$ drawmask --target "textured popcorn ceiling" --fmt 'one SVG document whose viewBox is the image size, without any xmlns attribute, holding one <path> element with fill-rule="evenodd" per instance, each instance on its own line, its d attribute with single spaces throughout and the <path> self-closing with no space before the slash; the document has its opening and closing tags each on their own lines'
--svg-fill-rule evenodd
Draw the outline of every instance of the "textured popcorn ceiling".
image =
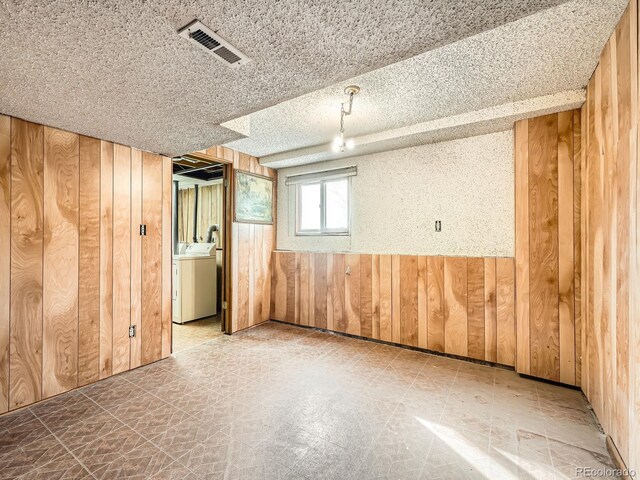
<svg viewBox="0 0 640 480">
<path fill-rule="evenodd" d="M 503 131 L 511 129 L 514 121 L 580 107 L 585 101 L 585 90 L 578 90 L 529 99 L 428 121 L 412 125 L 354 137 L 355 149 L 344 152 L 335 152 L 324 143 L 316 146 L 282 152 L 261 157 L 260 162 L 272 168 L 283 168 L 317 162 L 392 150 Z"/>
<path fill-rule="evenodd" d="M 515 119 L 579 107 L 584 99 L 582 91 L 596 66 L 599 54 L 627 4 L 627 0 L 592 1 L 579 0 L 566 3 L 385 67 L 361 75 L 249 115 L 249 137 L 228 143 L 231 147 L 261 157 L 261 163 L 277 168 L 434 142 L 511 128 Z M 339 130 L 340 102 L 346 99 L 342 89 L 351 82 L 359 85 L 362 91 L 354 100 L 353 114 L 345 119 L 346 137 L 356 137 L 356 149 L 337 155 L 330 150 L 330 142 Z M 532 100 L 522 108 L 514 113 L 512 104 Z M 448 120 L 467 115 L 454 125 Z"/>
<path fill-rule="evenodd" d="M 306 2 L 267 0 L 250 2 L 238 0 L 79 1 L 3 0 L 0 6 L 0 112 L 161 153 L 178 154 L 241 138 L 241 134 L 218 125 L 236 118 L 473 35 L 562 3 L 562 0 L 429 0 L 387 0 Z M 429 96 L 435 107 L 421 115 L 409 114 L 407 119 L 422 121 L 439 112 L 458 111 L 437 98 L 443 95 L 469 96 L 476 86 L 486 90 L 486 78 L 492 67 L 475 62 L 488 60 L 503 70 L 514 52 L 497 53 L 490 44 L 479 44 L 480 53 L 461 50 L 439 67 L 441 74 L 437 80 L 416 77 L 409 71 L 403 74 L 384 73 L 379 79 L 399 88 L 410 87 L 412 99 L 423 105 Z M 576 32 L 569 52 L 584 69 L 575 73 L 574 67 L 547 55 L 553 73 L 566 74 L 573 89 L 595 60 L 590 54 L 619 11 L 618 2 L 589 2 L 594 23 Z M 331 111 L 331 123 L 336 118 L 321 94 L 318 106 L 305 108 L 305 128 L 271 132 L 253 118 L 248 122 L 252 144 L 247 144 L 246 151 L 269 153 L 325 141 L 312 131 L 316 130 L 329 134 L 328 123 L 310 124 L 309 118 Z M 175 31 L 196 17 L 249 56 L 253 62 L 232 70 L 177 35 Z M 381 118 L 396 117 L 390 123 L 397 126 L 404 113 L 393 111 L 397 104 L 381 103 L 367 84 L 358 108 L 361 116 L 368 100 L 371 125 L 359 127 L 371 132 Z M 553 46 L 553 41 L 527 37 L 533 44 L 521 45 L 518 54 L 544 56 L 539 49 Z M 579 5 L 577 14 L 567 16 L 565 27 L 574 32 L 572 24 L 584 12 Z M 530 90 L 537 96 L 544 88 L 539 77 Z M 473 101 L 472 109 L 503 97 Z M 504 98 L 509 82 L 495 86 Z M 330 94 L 334 107 L 342 82 Z M 545 24 L 536 33 L 546 36 Z M 521 69 L 521 61 L 512 66 Z"/>
</svg>

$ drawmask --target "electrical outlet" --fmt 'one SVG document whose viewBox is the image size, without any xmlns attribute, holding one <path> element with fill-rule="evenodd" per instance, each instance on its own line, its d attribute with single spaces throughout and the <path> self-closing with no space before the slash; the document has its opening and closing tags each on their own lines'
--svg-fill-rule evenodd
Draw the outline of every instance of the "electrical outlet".
<svg viewBox="0 0 640 480">
<path fill-rule="evenodd" d="M 442 221 L 438 220 L 436 221 L 435 222 L 435 231 L 437 232 L 441 232 L 441 222 Z"/>
</svg>

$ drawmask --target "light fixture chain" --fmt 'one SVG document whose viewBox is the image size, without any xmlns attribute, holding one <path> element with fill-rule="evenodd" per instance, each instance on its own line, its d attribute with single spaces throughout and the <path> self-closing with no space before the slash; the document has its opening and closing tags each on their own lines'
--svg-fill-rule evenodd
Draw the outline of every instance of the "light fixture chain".
<svg viewBox="0 0 640 480">
<path fill-rule="evenodd" d="M 340 132 L 340 134 L 334 142 L 334 149 L 344 152 L 346 146 L 351 150 L 353 147 L 353 140 L 349 140 L 348 142 L 345 142 L 344 135 L 344 117 L 351 114 L 352 110 L 354 95 L 358 93 L 360 89 L 356 86 L 353 85 L 346 88 L 345 91 L 349 96 L 348 102 L 341 102 Z M 348 103 L 348 110 L 344 106 Z"/>
<path fill-rule="evenodd" d="M 352 109 L 354 93 L 353 92 L 349 94 L 349 109 L 345 110 L 344 106 L 347 102 L 342 103 L 341 106 L 341 117 L 340 130 L 342 134 L 344 131 L 344 116 L 346 115 L 350 115 L 352 111 Z"/>
</svg>

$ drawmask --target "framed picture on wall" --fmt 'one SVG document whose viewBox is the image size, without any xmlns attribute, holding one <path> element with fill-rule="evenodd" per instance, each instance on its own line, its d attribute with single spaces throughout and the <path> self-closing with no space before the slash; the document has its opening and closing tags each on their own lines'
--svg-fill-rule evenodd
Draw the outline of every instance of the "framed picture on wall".
<svg viewBox="0 0 640 480">
<path fill-rule="evenodd" d="M 234 222 L 261 224 L 273 224 L 273 179 L 265 176 L 255 174 L 237 170 L 235 173 L 235 203 Z"/>
</svg>

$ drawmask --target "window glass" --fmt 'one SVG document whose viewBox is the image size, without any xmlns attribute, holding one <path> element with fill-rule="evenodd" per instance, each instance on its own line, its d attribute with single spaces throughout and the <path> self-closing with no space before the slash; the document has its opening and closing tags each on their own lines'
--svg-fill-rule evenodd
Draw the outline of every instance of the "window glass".
<svg viewBox="0 0 640 480">
<path fill-rule="evenodd" d="M 296 235 L 342 235 L 349 234 L 350 222 L 349 204 L 350 200 L 350 178 L 340 177 L 335 179 L 318 180 L 313 183 L 301 183 L 297 185 L 296 194 L 297 198 L 296 207 Z"/>
<path fill-rule="evenodd" d="M 325 199 L 325 213 L 326 229 L 331 230 L 340 230 L 344 231 L 348 230 L 348 179 L 344 179 L 333 181 L 329 181 L 325 183 L 326 192 Z"/>
<path fill-rule="evenodd" d="M 299 229 L 303 231 L 306 230 L 314 230 L 319 231 L 321 228 L 321 184 L 317 184 L 301 185 L 299 191 L 300 196 L 298 206 L 300 208 L 299 217 Z"/>
</svg>

